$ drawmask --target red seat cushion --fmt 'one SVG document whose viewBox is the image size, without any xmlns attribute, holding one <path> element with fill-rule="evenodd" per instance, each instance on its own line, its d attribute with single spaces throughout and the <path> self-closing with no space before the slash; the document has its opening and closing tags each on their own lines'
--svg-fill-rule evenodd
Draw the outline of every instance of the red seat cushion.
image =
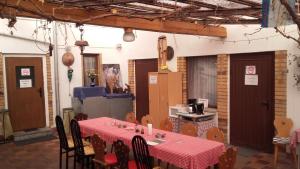
<svg viewBox="0 0 300 169">
<path fill-rule="evenodd" d="M 128 160 L 128 169 L 137 169 L 136 162 L 134 160 L 130 160 L 129 162 Z"/>
<path fill-rule="evenodd" d="M 115 154 L 113 153 L 109 153 L 107 154 L 106 154 L 104 158 L 106 164 L 107 163 L 109 165 L 116 164 L 117 162 L 117 158 Z"/>
</svg>

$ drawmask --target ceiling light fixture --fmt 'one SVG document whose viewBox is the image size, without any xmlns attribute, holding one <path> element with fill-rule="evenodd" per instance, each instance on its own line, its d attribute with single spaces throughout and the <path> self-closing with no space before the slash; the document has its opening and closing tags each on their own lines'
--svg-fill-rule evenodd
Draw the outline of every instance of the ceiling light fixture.
<svg viewBox="0 0 300 169">
<path fill-rule="evenodd" d="M 131 42 L 135 40 L 135 36 L 133 32 L 133 29 L 131 28 L 124 28 L 123 40 L 126 42 Z"/>
</svg>

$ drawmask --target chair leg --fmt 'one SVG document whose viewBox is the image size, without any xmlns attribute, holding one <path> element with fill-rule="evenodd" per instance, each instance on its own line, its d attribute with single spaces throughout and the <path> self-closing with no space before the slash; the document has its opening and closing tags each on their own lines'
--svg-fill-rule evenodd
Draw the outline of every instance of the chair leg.
<svg viewBox="0 0 300 169">
<path fill-rule="evenodd" d="M 274 147 L 274 168 L 277 168 L 278 152 L 278 148 L 279 148 L 277 144 L 275 144 Z"/>
<path fill-rule="evenodd" d="M 84 169 L 84 165 L 85 159 L 83 158 L 81 158 L 82 162 L 81 160 L 81 169 Z"/>
<path fill-rule="evenodd" d="M 294 149 L 291 150 L 293 158 L 295 165 L 296 169 L 298 164 L 297 158 L 296 151 L 296 150 Z"/>
<path fill-rule="evenodd" d="M 62 169 L 62 148 L 60 146 L 59 155 L 59 168 Z"/>
<path fill-rule="evenodd" d="M 73 168 L 76 169 L 76 154 L 74 152 L 74 164 Z"/>
<path fill-rule="evenodd" d="M 66 151 L 66 169 L 68 169 L 68 163 L 69 153 L 70 152 Z"/>
</svg>

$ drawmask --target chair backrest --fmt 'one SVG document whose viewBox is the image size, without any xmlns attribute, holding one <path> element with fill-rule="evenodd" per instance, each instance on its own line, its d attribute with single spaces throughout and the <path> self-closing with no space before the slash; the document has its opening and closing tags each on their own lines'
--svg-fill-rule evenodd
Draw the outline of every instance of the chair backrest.
<svg viewBox="0 0 300 169">
<path fill-rule="evenodd" d="M 147 115 L 143 116 L 141 120 L 141 124 L 144 126 L 147 126 L 148 123 L 152 123 L 152 121 L 153 121 L 151 116 L 150 115 Z"/>
<path fill-rule="evenodd" d="M 237 153 L 237 149 L 235 147 L 231 147 L 227 149 L 226 152 L 223 153 L 219 158 L 219 168 L 222 169 L 233 169 L 236 161 Z"/>
<path fill-rule="evenodd" d="M 106 146 L 105 141 L 102 140 L 98 135 L 94 134 L 91 138 L 91 141 L 95 154 L 94 160 L 95 158 L 96 160 L 104 162 L 105 150 Z"/>
<path fill-rule="evenodd" d="M 173 131 L 173 125 L 171 121 L 167 118 L 163 120 L 160 122 L 160 129 L 162 130 L 169 131 Z"/>
<path fill-rule="evenodd" d="M 274 125 L 277 132 L 277 135 L 275 136 L 282 137 L 289 137 L 290 135 L 291 128 L 293 127 L 293 123 L 291 119 L 284 117 L 276 117 L 274 121 Z"/>
<path fill-rule="evenodd" d="M 88 119 L 88 115 L 83 113 L 77 113 L 79 114 L 75 115 L 74 119 L 76 119 L 78 121 L 87 120 Z"/>
<path fill-rule="evenodd" d="M 152 169 L 153 167 L 152 161 L 150 156 L 149 153 L 148 147 L 147 143 L 144 138 L 138 135 L 137 135 L 133 137 L 132 141 L 132 145 L 134 156 L 136 163 L 137 169 Z"/>
<path fill-rule="evenodd" d="M 119 167 L 119 168 L 124 169 L 128 169 L 129 154 L 130 150 L 128 146 L 124 144 L 124 142 L 120 140 L 118 140 L 114 142 L 113 145 L 117 159 Z"/>
<path fill-rule="evenodd" d="M 127 112 L 126 119 L 127 122 L 135 123 L 136 121 L 135 113 L 133 112 L 129 112 L 128 114 Z"/>
<path fill-rule="evenodd" d="M 58 133 L 60 143 L 60 147 L 66 150 L 70 148 L 69 147 L 66 134 L 65 131 L 62 118 L 61 117 L 57 115 L 55 119 L 57 131 Z"/>
<path fill-rule="evenodd" d="M 181 126 L 180 127 L 180 133 L 182 134 L 192 136 L 196 136 L 194 137 L 198 136 L 198 132 L 197 128 L 194 124 L 190 123 L 186 123 Z"/>
<path fill-rule="evenodd" d="M 84 148 L 82 140 L 80 128 L 78 122 L 76 120 L 72 119 L 71 122 L 71 131 L 74 144 L 75 149 L 75 153 L 78 155 L 83 156 L 84 154 Z"/>
<path fill-rule="evenodd" d="M 217 127 L 213 127 L 209 129 L 208 128 L 207 135 L 207 139 L 210 140 L 216 141 L 219 142 L 224 143 L 225 141 L 224 133 L 218 128 Z"/>
</svg>

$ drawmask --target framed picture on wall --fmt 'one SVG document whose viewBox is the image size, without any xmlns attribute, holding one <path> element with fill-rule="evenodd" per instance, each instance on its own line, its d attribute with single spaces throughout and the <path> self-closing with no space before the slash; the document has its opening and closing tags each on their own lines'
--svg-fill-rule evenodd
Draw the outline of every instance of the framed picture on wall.
<svg viewBox="0 0 300 169">
<path fill-rule="evenodd" d="M 112 93 L 112 90 L 115 89 L 121 88 L 123 87 L 122 82 L 122 78 L 121 74 L 120 65 L 118 64 L 103 64 L 103 70 L 106 86 L 110 93 Z"/>
</svg>

